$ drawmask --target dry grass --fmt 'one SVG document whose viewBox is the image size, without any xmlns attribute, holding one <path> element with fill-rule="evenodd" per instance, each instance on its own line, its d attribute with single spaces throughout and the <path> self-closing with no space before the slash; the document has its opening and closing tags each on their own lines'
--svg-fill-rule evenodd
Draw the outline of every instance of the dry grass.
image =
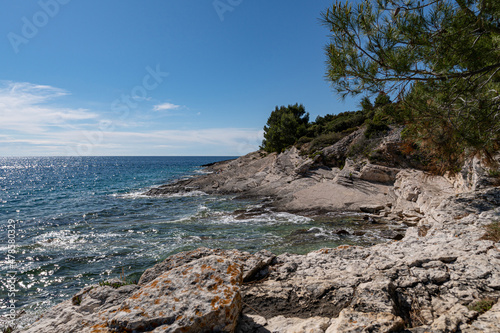
<svg viewBox="0 0 500 333">
<path fill-rule="evenodd" d="M 500 222 L 497 221 L 485 226 L 486 232 L 481 239 L 484 240 L 490 240 L 496 242 L 500 242 Z"/>
<path fill-rule="evenodd" d="M 479 301 L 475 302 L 468 306 L 470 310 L 478 312 L 480 314 L 482 314 L 491 309 L 496 302 L 496 300 L 490 298 L 486 298 Z"/>
</svg>

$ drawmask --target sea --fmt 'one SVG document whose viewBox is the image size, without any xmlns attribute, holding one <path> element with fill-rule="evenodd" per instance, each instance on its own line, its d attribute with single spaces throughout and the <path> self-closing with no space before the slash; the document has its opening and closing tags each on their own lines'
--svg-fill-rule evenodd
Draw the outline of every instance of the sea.
<svg viewBox="0 0 500 333">
<path fill-rule="evenodd" d="M 359 216 L 343 214 L 327 215 L 315 218 L 273 211 L 265 207 L 261 200 L 242 200 L 230 195 L 218 196 L 197 192 L 181 195 L 154 197 L 143 195 L 148 189 L 180 179 L 197 176 L 206 172 L 202 165 L 236 157 L 205 157 L 0 157 L 0 320 L 13 319 L 18 327 L 25 327 L 48 308 L 70 297 L 83 287 L 113 278 L 135 282 L 145 270 L 173 254 L 202 247 L 243 250 L 253 253 L 265 248 L 277 254 L 287 252 L 300 254 L 326 247 L 335 247 L 343 244 L 358 245 L 370 245 L 382 240 L 376 231 L 365 230 Z M 363 233 L 355 233 L 360 229 L 364 229 Z"/>
</svg>

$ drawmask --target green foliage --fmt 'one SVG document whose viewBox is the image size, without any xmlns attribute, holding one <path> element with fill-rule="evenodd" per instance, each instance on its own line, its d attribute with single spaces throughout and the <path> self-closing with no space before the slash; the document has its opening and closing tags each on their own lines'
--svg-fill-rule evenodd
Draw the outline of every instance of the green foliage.
<svg viewBox="0 0 500 333">
<path fill-rule="evenodd" d="M 408 137 L 419 145 L 441 170 L 459 169 L 465 157 L 479 153 L 487 156 L 500 148 L 500 105 L 495 101 L 498 97 L 496 92 L 479 90 L 466 91 L 472 86 L 466 82 L 459 82 L 452 85 L 448 82 L 434 82 L 426 84 L 416 84 L 405 100 L 408 133 Z M 456 92 L 457 88 L 461 90 L 460 97 Z"/>
<path fill-rule="evenodd" d="M 99 281 L 99 286 L 109 286 L 115 289 L 117 289 L 121 287 L 122 286 L 127 285 L 123 282 L 117 282 L 101 281 L 100 283 Z"/>
<path fill-rule="evenodd" d="M 330 44 L 325 48 L 328 59 L 327 76 L 336 90 L 344 96 L 350 94 L 386 92 L 399 97 L 400 102 L 384 111 L 394 120 L 408 125 L 407 138 L 418 144 L 421 150 L 426 152 L 429 159 L 441 171 L 457 169 L 465 157 L 480 153 L 487 156 L 500 147 L 500 2 L 491 0 L 437 0 L 423 3 L 417 0 L 362 0 L 354 4 L 337 2 L 322 15 L 323 22 L 331 32 Z M 379 94 L 373 107 L 388 107 L 388 95 Z M 362 100 L 363 105 L 369 108 L 369 104 Z"/>
<path fill-rule="evenodd" d="M 103 281 L 99 282 L 99 286 L 109 286 L 115 289 L 117 289 L 123 286 L 128 285 L 137 284 L 138 281 L 125 281 L 123 280 L 119 282 L 115 282 Z"/>
<path fill-rule="evenodd" d="M 468 307 L 470 310 L 478 312 L 480 314 L 482 314 L 491 309 L 496 302 L 494 299 L 486 298 L 472 304 Z"/>
<path fill-rule="evenodd" d="M 268 152 L 277 152 L 279 153 L 296 143 L 298 139 L 306 134 L 309 121 L 309 114 L 305 112 L 305 109 L 303 105 L 295 104 L 295 105 L 276 107 L 274 111 L 271 114 L 264 129 L 264 139 L 261 148 Z"/>
<path fill-rule="evenodd" d="M 389 96 L 383 92 L 380 92 L 377 96 L 374 102 L 374 108 L 380 108 L 388 105 L 392 103 Z"/>
<path fill-rule="evenodd" d="M 314 140 L 314 138 L 306 136 L 301 137 L 296 143 L 298 147 L 299 145 L 299 147 Z"/>
<path fill-rule="evenodd" d="M 347 156 L 353 158 L 358 156 L 369 157 L 370 154 L 376 145 L 378 143 L 374 140 L 370 140 L 367 136 L 362 136 L 361 138 L 350 146 L 348 152 L 347 151 Z"/>
<path fill-rule="evenodd" d="M 322 134 L 313 139 L 311 143 L 310 150 L 311 152 L 319 150 L 334 144 L 343 138 L 345 135 L 341 133 L 337 132 L 331 132 L 333 133 Z"/>
<path fill-rule="evenodd" d="M 310 126 L 309 131 L 309 135 L 316 137 L 322 134 L 325 134 L 333 132 L 339 132 L 348 131 L 353 128 L 356 128 L 364 123 L 367 118 L 367 112 L 363 111 L 355 111 L 353 112 L 343 112 L 336 115 L 329 114 L 322 117 L 320 116 L 317 117 L 315 122 Z"/>
<path fill-rule="evenodd" d="M 390 129 L 388 124 L 393 121 L 392 115 L 394 106 L 389 97 L 381 92 L 375 100 L 375 106 L 368 97 L 363 98 L 360 105 L 363 110 L 343 112 L 338 114 L 328 114 L 324 116 L 318 116 L 314 122 L 308 123 L 309 116 L 302 105 L 293 105 L 278 107 L 272 112 L 264 129 L 264 140 L 261 148 L 267 152 L 281 152 L 293 144 L 302 149 L 301 155 L 313 156 L 318 151 L 339 141 L 362 126 L 366 125 L 366 138 L 374 138 Z M 333 164 L 343 164 L 342 160 Z"/>
<path fill-rule="evenodd" d="M 496 169 L 492 169 L 488 170 L 488 176 L 490 177 L 499 178 L 500 176 L 500 170 Z"/>
<path fill-rule="evenodd" d="M 371 111 L 375 108 L 374 107 L 368 96 L 364 96 L 366 97 L 363 97 L 360 103 L 360 105 L 362 109 L 362 111 L 367 112 Z"/>
<path fill-rule="evenodd" d="M 481 239 L 494 241 L 495 242 L 500 242 L 500 222 L 494 222 L 490 224 L 485 226 L 486 232 L 486 233 Z"/>
<path fill-rule="evenodd" d="M 388 125 L 385 123 L 381 121 L 373 120 L 369 119 L 366 123 L 367 126 L 365 132 L 365 136 L 368 138 L 373 138 L 388 131 L 389 129 Z"/>
</svg>

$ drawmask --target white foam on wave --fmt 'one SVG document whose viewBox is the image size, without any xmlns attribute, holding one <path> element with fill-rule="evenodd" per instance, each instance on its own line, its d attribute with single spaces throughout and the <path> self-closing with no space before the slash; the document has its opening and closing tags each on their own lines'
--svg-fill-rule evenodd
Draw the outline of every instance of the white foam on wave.
<svg viewBox="0 0 500 333">
<path fill-rule="evenodd" d="M 28 167 L 20 165 L 7 165 L 5 166 L 0 166 L 0 169 L 6 170 L 19 169 L 23 169 L 28 168 Z"/>
<path fill-rule="evenodd" d="M 137 191 L 129 193 L 119 194 L 115 193 L 110 195 L 113 197 L 123 198 L 127 199 L 148 198 L 173 198 L 188 197 L 192 197 L 207 196 L 208 194 L 202 191 L 192 191 L 186 192 L 176 193 L 161 195 L 155 195 L 153 196 L 145 194 L 149 189 L 145 190 L 139 191 Z"/>
<path fill-rule="evenodd" d="M 314 235 L 314 237 L 321 238 L 339 238 L 339 233 L 334 229 L 327 229 L 320 227 L 313 227 L 308 230 L 308 233 Z"/>
<path fill-rule="evenodd" d="M 195 190 L 197 191 L 192 191 L 179 193 L 175 193 L 166 195 L 161 196 L 163 197 L 194 197 L 203 196 L 207 196 L 208 194 L 202 191 Z"/>
<path fill-rule="evenodd" d="M 311 221 L 312 221 L 312 219 L 308 217 L 298 215 L 290 213 L 283 212 L 279 213 L 275 213 L 278 218 L 286 220 L 289 222 L 297 223 L 298 224 L 307 223 Z"/>
<path fill-rule="evenodd" d="M 95 243 L 92 241 L 94 240 L 98 243 L 105 239 L 121 237 L 118 233 L 96 233 L 92 232 L 87 234 L 83 234 L 77 233 L 73 231 L 67 230 L 61 230 L 59 231 L 53 231 L 42 234 L 37 236 L 33 238 L 33 241 L 43 247 L 62 247 L 66 249 L 70 249 L 74 247 L 80 247 L 80 243 L 81 244 Z"/>
<path fill-rule="evenodd" d="M 145 191 L 135 191 L 135 192 L 120 194 L 116 193 L 111 195 L 113 197 L 124 198 L 133 199 L 140 198 L 144 198 L 151 197 L 146 195 L 145 196 Z"/>
<path fill-rule="evenodd" d="M 201 169 L 200 169 L 193 171 L 197 174 L 206 175 L 206 174 L 210 174 L 214 173 L 213 171 L 209 171 Z"/>
<path fill-rule="evenodd" d="M 224 214 L 221 218 L 217 219 L 212 222 L 214 224 L 261 224 L 272 225 L 285 223 L 304 224 L 310 222 L 311 220 L 310 218 L 302 216 L 289 213 L 264 212 L 264 213 L 256 215 L 245 217 L 239 217 L 232 214 Z"/>
</svg>

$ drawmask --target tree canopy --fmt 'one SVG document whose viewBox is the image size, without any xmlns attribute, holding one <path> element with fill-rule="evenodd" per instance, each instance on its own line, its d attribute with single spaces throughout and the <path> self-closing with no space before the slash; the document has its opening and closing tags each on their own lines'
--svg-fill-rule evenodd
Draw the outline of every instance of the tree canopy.
<svg viewBox="0 0 500 333">
<path fill-rule="evenodd" d="M 336 2 L 322 14 L 322 21 L 330 31 L 330 42 L 326 47 L 327 59 L 327 77 L 338 92 L 342 95 L 383 92 L 398 97 L 410 137 L 433 156 L 436 163 L 441 163 L 444 168 L 457 167 L 466 155 L 481 152 L 487 155 L 500 147 L 500 1 L 494 0 L 361 0 L 356 4 Z"/>
<path fill-rule="evenodd" d="M 264 139 L 261 148 L 268 152 L 281 152 L 285 149 L 291 146 L 301 137 L 306 133 L 307 128 L 309 121 L 309 113 L 306 113 L 305 108 L 302 104 L 295 104 L 287 107 L 283 106 L 279 107 L 277 106 L 270 116 L 264 129 Z"/>
</svg>

